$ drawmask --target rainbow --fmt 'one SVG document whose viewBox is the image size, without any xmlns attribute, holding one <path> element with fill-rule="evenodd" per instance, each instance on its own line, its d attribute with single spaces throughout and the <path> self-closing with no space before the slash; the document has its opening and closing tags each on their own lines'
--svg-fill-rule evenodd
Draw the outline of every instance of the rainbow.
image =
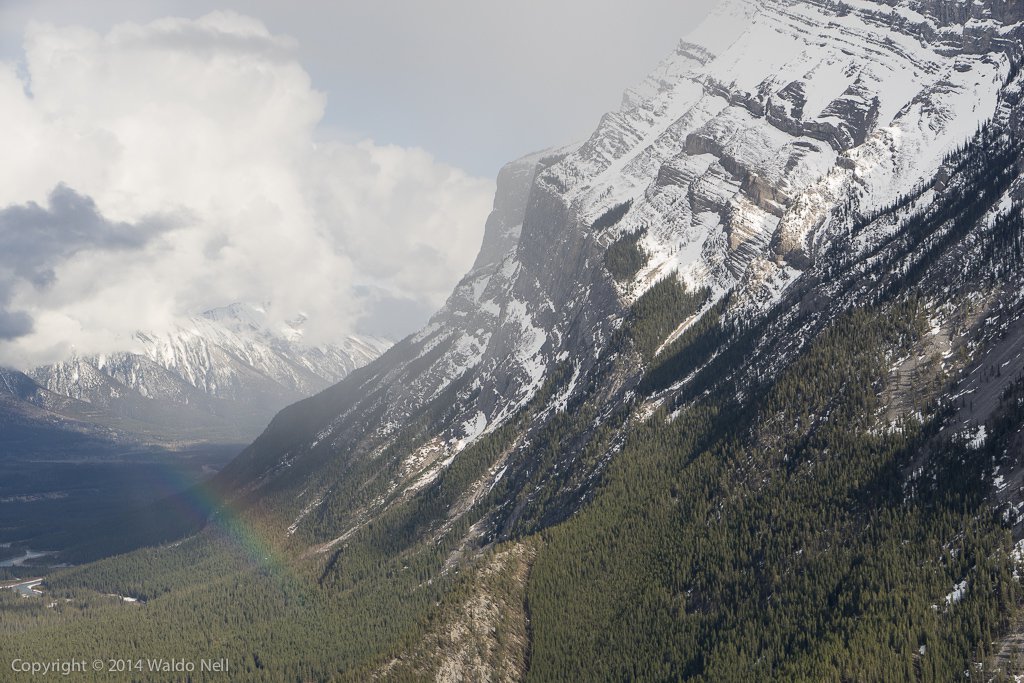
<svg viewBox="0 0 1024 683">
<path fill-rule="evenodd" d="M 168 463 L 162 467 L 164 481 L 169 491 L 177 491 L 151 504 L 161 516 L 172 516 L 185 530 L 183 534 L 174 532 L 175 540 L 192 535 L 200 530 L 213 526 L 220 535 L 235 545 L 257 568 L 277 574 L 283 571 L 289 566 L 280 543 L 274 541 L 274 533 L 269 529 L 261 529 L 251 515 L 245 515 L 237 500 L 230 498 L 218 491 L 213 478 L 196 483 L 184 475 L 180 468 Z"/>
</svg>

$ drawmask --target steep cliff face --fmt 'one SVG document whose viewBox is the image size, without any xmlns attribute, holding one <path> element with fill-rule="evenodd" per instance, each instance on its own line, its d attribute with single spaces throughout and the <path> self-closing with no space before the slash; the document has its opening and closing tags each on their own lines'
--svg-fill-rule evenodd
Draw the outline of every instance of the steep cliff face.
<svg viewBox="0 0 1024 683">
<path fill-rule="evenodd" d="M 757 1 L 725 4 L 682 42 L 642 84 L 626 93 L 620 110 L 607 114 L 583 146 L 533 155 L 505 167 L 477 263 L 429 325 L 343 384 L 283 413 L 224 477 L 251 491 L 270 485 L 277 505 L 292 518 L 292 534 L 309 524 L 309 539 L 323 542 L 435 480 L 471 444 L 499 430 L 532 405 L 534 416 L 510 449 L 529 450 L 532 436 L 575 400 L 595 409 L 595 429 L 606 422 L 639 379 L 640 360 L 626 361 L 619 330 L 631 318 L 630 307 L 663 278 L 676 277 L 701 298 L 700 311 L 677 320 L 663 341 L 675 339 L 730 293 L 725 318 L 752 322 L 771 308 L 845 228 L 835 213 L 868 215 L 927 184 L 944 158 L 998 112 L 1001 94 L 1017 58 L 1020 32 L 1014 3 L 902 3 Z M 627 236 L 637 236 L 644 263 L 633 276 L 616 281 L 605 266 L 605 250 Z M 563 462 L 578 498 L 605 458 L 582 467 Z M 477 473 L 479 490 L 510 474 L 507 452 Z M 373 476 L 371 504 L 345 497 L 356 479 Z M 526 456 L 515 467 L 532 470 Z"/>
</svg>

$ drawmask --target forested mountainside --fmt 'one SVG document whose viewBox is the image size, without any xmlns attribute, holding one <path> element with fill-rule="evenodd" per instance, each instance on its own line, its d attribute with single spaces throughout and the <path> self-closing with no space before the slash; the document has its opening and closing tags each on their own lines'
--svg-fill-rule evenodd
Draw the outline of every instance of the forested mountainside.
<svg viewBox="0 0 1024 683">
<path fill-rule="evenodd" d="M 107 650 L 147 658 L 195 652 L 230 658 L 236 677 L 248 680 L 827 680 L 988 681 L 1019 673 L 1021 518 L 1024 442 L 1024 192 L 1022 64 L 1024 5 L 1000 0 L 907 2 L 761 0 L 723 5 L 610 114 L 582 146 L 533 155 L 504 168 L 478 261 L 429 325 L 332 388 L 283 410 L 252 445 L 188 502 L 210 513 L 204 529 L 182 540 L 52 574 L 44 588 L 67 601 L 0 612 L 12 650 L 30 656 Z M 125 606 L 110 593 L 146 601 Z"/>
<path fill-rule="evenodd" d="M 102 432 L 115 441 L 170 445 L 200 442 L 245 443 L 256 437 L 280 408 L 320 391 L 381 354 L 391 342 L 371 337 L 349 337 L 336 344 L 320 346 L 304 343 L 301 316 L 280 329 L 271 324 L 263 308 L 245 304 L 234 304 L 180 321 L 164 332 L 140 331 L 117 352 L 75 356 L 60 362 L 35 368 L 25 373 L 4 369 L 5 376 L 16 377 L 14 384 L 0 385 L 11 415 L 36 416 L 35 427 L 44 429 L 39 420 L 55 424 L 65 432 Z M 39 448 L 50 449 L 52 445 L 44 438 Z"/>
</svg>

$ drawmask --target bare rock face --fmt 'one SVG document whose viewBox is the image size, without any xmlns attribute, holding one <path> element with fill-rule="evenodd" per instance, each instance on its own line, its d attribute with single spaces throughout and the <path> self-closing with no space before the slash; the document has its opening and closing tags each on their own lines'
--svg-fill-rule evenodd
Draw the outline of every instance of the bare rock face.
<svg viewBox="0 0 1024 683">
<path fill-rule="evenodd" d="M 1024 6 L 1015 0 L 985 0 L 978 2 L 961 2 L 957 0 L 918 0 L 909 5 L 914 9 L 941 26 L 964 25 L 972 20 L 991 20 L 1005 25 L 1024 21 Z"/>
<path fill-rule="evenodd" d="M 874 129 L 877 123 L 880 105 L 879 97 L 871 93 L 864 83 L 858 80 L 851 84 L 844 93 L 830 103 L 816 120 L 805 123 L 809 136 L 828 141 L 836 151 L 844 151 L 865 143 L 869 132 Z"/>
</svg>

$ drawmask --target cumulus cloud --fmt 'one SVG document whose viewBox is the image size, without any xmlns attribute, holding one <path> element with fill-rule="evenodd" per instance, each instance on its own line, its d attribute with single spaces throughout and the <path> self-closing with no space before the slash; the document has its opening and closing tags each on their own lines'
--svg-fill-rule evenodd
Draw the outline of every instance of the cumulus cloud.
<svg viewBox="0 0 1024 683">
<path fill-rule="evenodd" d="M 422 150 L 327 139 L 319 128 L 326 102 L 296 58 L 294 41 L 271 34 L 259 21 L 237 14 L 217 12 L 196 20 L 164 19 L 145 24 L 119 24 L 103 35 L 87 28 L 32 24 L 25 34 L 23 64 L 0 63 L 0 147 L 6 151 L 0 174 L 0 243 L 9 252 L 0 257 L 0 363 L 27 365 L 53 360 L 74 348 L 84 353 L 115 347 L 137 329 L 157 329 L 184 315 L 239 300 L 271 304 L 271 313 L 284 320 L 301 311 L 309 316 L 308 336 L 323 342 L 354 331 L 407 333 L 418 320 L 403 321 L 410 313 L 439 306 L 475 255 L 493 190 L 492 183 L 439 163 Z M 387 303 L 384 313 L 370 310 L 378 301 Z"/>
</svg>

